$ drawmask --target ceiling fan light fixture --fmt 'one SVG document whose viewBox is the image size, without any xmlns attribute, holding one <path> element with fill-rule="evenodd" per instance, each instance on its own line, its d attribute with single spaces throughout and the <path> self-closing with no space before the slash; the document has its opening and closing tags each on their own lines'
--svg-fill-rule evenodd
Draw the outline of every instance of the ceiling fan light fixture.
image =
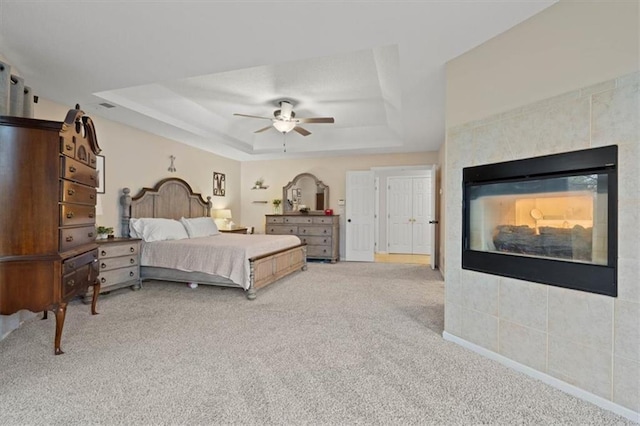
<svg viewBox="0 0 640 426">
<path fill-rule="evenodd" d="M 293 130 L 295 127 L 297 123 L 293 121 L 274 120 L 273 125 L 279 132 L 283 133 L 287 133 Z"/>
</svg>

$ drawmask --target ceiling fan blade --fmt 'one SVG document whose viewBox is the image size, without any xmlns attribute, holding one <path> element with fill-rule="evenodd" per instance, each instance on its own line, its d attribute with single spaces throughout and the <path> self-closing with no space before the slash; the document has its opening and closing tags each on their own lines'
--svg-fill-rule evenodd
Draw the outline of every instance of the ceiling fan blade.
<svg viewBox="0 0 640 426">
<path fill-rule="evenodd" d="M 307 136 L 311 134 L 309 131 L 301 127 L 297 126 L 292 129 L 303 136 Z"/>
<path fill-rule="evenodd" d="M 334 123 L 335 121 L 333 117 L 317 117 L 313 118 L 296 118 L 296 122 L 297 121 L 301 123 Z"/>
<path fill-rule="evenodd" d="M 237 113 L 235 113 L 232 115 L 244 117 L 253 118 L 263 119 L 272 120 L 272 118 L 259 116 L 243 114 Z"/>
<path fill-rule="evenodd" d="M 258 133 L 266 131 L 274 127 L 271 125 L 269 126 L 265 127 L 256 131 L 254 131 L 254 133 Z"/>
</svg>

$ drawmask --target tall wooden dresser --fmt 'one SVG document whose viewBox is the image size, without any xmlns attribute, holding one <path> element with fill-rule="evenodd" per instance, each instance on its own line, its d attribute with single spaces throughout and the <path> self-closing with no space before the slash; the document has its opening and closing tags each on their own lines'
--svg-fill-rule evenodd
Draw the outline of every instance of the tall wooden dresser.
<svg viewBox="0 0 640 426">
<path fill-rule="evenodd" d="M 73 298 L 85 294 L 89 286 L 96 286 L 91 306 L 92 315 L 96 313 L 96 302 L 99 290 L 97 257 L 98 252 L 95 240 L 96 169 L 96 156 L 100 151 L 91 119 L 77 108 L 69 111 L 64 121 L 60 122 L 14 117 L 0 116 L 0 192 L 2 199 L 0 206 L 0 227 L 2 234 L 0 241 L 0 315 L 10 315 L 22 309 L 38 312 L 54 311 L 56 319 L 54 354 L 61 354 L 60 342 L 68 302 Z"/>
<path fill-rule="evenodd" d="M 266 215 L 266 234 L 282 234 L 295 235 L 299 237 L 303 243 L 307 244 L 307 258 L 312 259 L 320 259 L 329 260 L 335 264 L 339 259 L 339 215 L 334 215 L 330 216 L 319 214 L 310 213 L 306 214 L 296 213 L 298 214 Z"/>
</svg>

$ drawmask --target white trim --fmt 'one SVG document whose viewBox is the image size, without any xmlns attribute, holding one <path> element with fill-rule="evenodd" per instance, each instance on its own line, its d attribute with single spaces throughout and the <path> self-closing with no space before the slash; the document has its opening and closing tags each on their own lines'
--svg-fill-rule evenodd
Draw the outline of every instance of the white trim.
<svg viewBox="0 0 640 426">
<path fill-rule="evenodd" d="M 531 377 L 571 395 L 591 403 L 601 408 L 605 409 L 635 422 L 640 423 L 640 413 L 627 408 L 577 387 L 554 377 L 512 360 L 506 357 L 451 334 L 443 330 L 442 336 L 445 340 L 450 341 L 490 359 L 498 362 L 506 366 Z"/>
</svg>

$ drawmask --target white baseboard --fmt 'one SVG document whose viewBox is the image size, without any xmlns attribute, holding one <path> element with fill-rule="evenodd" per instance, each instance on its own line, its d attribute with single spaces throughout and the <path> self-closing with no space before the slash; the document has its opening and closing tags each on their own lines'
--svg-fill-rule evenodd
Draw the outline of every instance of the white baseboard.
<svg viewBox="0 0 640 426">
<path fill-rule="evenodd" d="M 444 331 L 442 335 L 445 340 L 450 341 L 470 350 L 538 380 L 571 395 L 591 403 L 599 407 L 615 413 L 637 423 L 640 423 L 640 413 L 634 411 L 601 397 L 544 373 L 510 359 L 506 357 Z"/>
</svg>

